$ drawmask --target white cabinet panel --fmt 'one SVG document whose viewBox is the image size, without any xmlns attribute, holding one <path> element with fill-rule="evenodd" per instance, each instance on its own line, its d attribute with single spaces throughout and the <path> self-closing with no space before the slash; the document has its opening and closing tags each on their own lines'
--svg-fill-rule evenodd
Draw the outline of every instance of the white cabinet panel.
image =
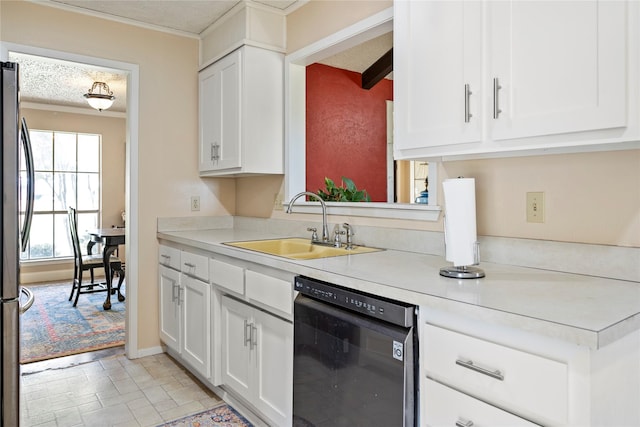
<svg viewBox="0 0 640 427">
<path fill-rule="evenodd" d="M 482 137 L 481 91 L 482 79 L 482 34 L 481 21 L 482 3 L 474 1 L 409 1 L 396 3 L 394 22 L 394 82 L 395 132 L 394 143 L 397 147 L 411 148 L 481 141 Z M 465 119 L 465 102 L 469 103 L 467 107 L 469 118 Z M 466 87 L 470 93 L 467 98 Z"/>
<path fill-rule="evenodd" d="M 241 88 L 240 84 L 242 60 L 241 50 L 228 55 L 204 70 L 200 74 L 200 161 L 200 171 L 241 167 L 240 146 L 240 110 Z"/>
<path fill-rule="evenodd" d="M 241 267 L 233 265 L 213 259 L 211 259 L 210 262 L 211 282 L 216 285 L 236 293 L 240 295 L 244 295 L 244 269 Z"/>
<path fill-rule="evenodd" d="M 503 111 L 492 122 L 491 137 L 497 140 L 626 126 L 626 7 L 624 1 L 494 1 L 488 3 L 489 15 L 489 47 L 491 54 L 491 78 L 498 78 L 501 86 L 498 96 L 499 107 Z"/>
<path fill-rule="evenodd" d="M 426 325 L 423 332 L 424 345 L 421 356 L 428 375 L 470 394 L 486 397 L 486 401 L 539 414 L 560 423 L 566 423 L 568 419 L 569 394 L 568 389 L 569 377 L 567 364 L 525 352 L 431 325 Z"/>
<path fill-rule="evenodd" d="M 197 278 L 204 281 L 209 281 L 209 264 L 208 259 L 206 256 L 190 253 L 191 252 L 182 251 L 181 254 L 181 271 L 189 276 Z"/>
<path fill-rule="evenodd" d="M 283 128 L 284 106 L 284 56 L 280 53 L 251 46 L 242 46 L 209 66 L 199 73 L 199 131 L 200 135 L 199 160 L 200 175 L 207 176 L 256 174 L 280 174 L 284 172 L 284 139 Z"/>
<path fill-rule="evenodd" d="M 206 378 L 209 378 L 211 374 L 211 354 L 210 285 L 194 278 L 183 275 L 181 279 L 181 284 L 183 289 L 181 302 L 182 306 L 183 341 L 181 354 L 185 361 Z"/>
<path fill-rule="evenodd" d="M 425 389 L 421 397 L 425 402 L 425 409 L 424 420 L 429 427 L 451 427 L 455 426 L 464 427 L 531 427 L 538 425 L 476 399 L 432 380 L 426 380 Z"/>
<path fill-rule="evenodd" d="M 179 283 L 180 273 L 177 271 L 161 265 L 159 268 L 159 289 L 160 311 L 160 338 L 170 348 L 179 353 L 180 351 L 180 308 L 179 301 L 180 287 Z"/>
<path fill-rule="evenodd" d="M 246 395 L 250 393 L 250 361 L 251 317 L 251 307 L 231 298 L 223 296 L 221 306 L 222 340 L 222 383 L 228 385 L 241 394 Z"/>
<path fill-rule="evenodd" d="M 394 156 L 399 159 L 481 154 L 499 155 L 504 152 L 523 152 L 527 150 L 534 154 L 553 148 L 565 148 L 578 152 L 581 146 L 635 141 L 638 137 L 638 117 L 630 112 L 637 111 L 638 95 L 637 57 L 638 41 L 633 29 L 639 19 L 636 5 L 632 2 L 616 1 L 543 1 L 518 0 L 514 1 L 394 1 Z"/>
<path fill-rule="evenodd" d="M 246 278 L 246 294 L 247 298 L 276 309 L 288 314 L 292 314 L 292 283 L 281 279 L 276 278 L 252 271 L 247 270 L 245 274 Z"/>
<path fill-rule="evenodd" d="M 180 269 L 181 258 L 180 255 L 180 250 L 164 245 L 159 245 L 159 264 L 178 270 Z"/>
<path fill-rule="evenodd" d="M 256 347 L 257 379 L 256 389 L 257 393 L 257 402 L 260 410 L 273 420 L 282 426 L 290 424 L 292 415 L 293 361 L 293 324 L 261 311 L 255 309 L 254 314 L 257 329 L 257 343 Z"/>
<path fill-rule="evenodd" d="M 281 426 L 290 426 L 292 422 L 293 352 L 293 324 L 289 322 L 229 297 L 222 296 L 222 353 L 222 379 L 224 383 L 240 394 L 276 425 Z"/>
</svg>

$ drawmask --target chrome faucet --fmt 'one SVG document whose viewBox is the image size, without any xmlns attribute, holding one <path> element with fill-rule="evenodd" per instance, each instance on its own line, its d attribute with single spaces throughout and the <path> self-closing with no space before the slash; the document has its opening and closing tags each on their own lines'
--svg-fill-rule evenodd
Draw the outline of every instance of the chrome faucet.
<svg viewBox="0 0 640 427">
<path fill-rule="evenodd" d="M 293 204 L 297 199 L 303 196 L 308 196 L 316 198 L 320 202 L 322 209 L 322 218 L 323 222 L 322 235 L 322 243 L 329 243 L 329 236 L 327 220 L 327 216 L 326 205 L 324 201 L 321 197 L 314 193 L 305 191 L 297 194 L 292 198 L 287 207 L 286 213 L 291 213 Z"/>
</svg>

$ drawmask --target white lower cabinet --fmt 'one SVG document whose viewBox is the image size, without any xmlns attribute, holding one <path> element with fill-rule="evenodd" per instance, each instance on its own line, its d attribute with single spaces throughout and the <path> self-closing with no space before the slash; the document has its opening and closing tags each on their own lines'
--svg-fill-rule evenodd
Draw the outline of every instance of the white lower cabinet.
<svg viewBox="0 0 640 427">
<path fill-rule="evenodd" d="M 160 264 L 159 269 L 159 289 L 160 311 L 160 337 L 166 346 L 170 348 L 179 354 L 180 352 L 180 326 L 181 322 L 180 315 L 181 307 L 178 301 L 180 273 L 173 269 Z"/>
<path fill-rule="evenodd" d="M 293 329 L 292 323 L 228 296 L 223 296 L 221 300 L 221 312 L 222 382 L 233 390 L 254 406 L 272 422 L 279 426 L 287 426 L 292 424 L 292 403 Z"/>
<path fill-rule="evenodd" d="M 171 248 L 161 246 L 160 251 L 159 282 L 160 316 L 160 338 L 176 357 L 182 359 L 191 370 L 198 374 L 204 379 L 210 379 L 211 372 L 211 285 L 203 280 L 208 280 L 208 270 L 202 267 L 202 257 L 206 262 L 206 257 L 182 251 L 171 257 L 164 256 Z M 167 265 L 180 265 L 179 261 L 170 263 L 170 259 L 174 260 L 177 258 L 183 261 L 181 273 Z M 197 277 L 192 276 L 193 273 L 197 273 Z"/>
<path fill-rule="evenodd" d="M 422 394 L 425 404 L 424 420 L 427 426 L 432 427 L 480 427 L 484 426 L 489 427 L 530 427 L 538 425 L 465 394 L 432 380 L 427 379 Z"/>
<path fill-rule="evenodd" d="M 186 362 L 205 378 L 209 378 L 211 374 L 211 334 L 210 285 L 192 277 L 183 275 L 181 280 L 182 290 L 182 297 L 180 302 L 182 306 L 182 326 L 183 338 L 181 355 Z"/>
</svg>

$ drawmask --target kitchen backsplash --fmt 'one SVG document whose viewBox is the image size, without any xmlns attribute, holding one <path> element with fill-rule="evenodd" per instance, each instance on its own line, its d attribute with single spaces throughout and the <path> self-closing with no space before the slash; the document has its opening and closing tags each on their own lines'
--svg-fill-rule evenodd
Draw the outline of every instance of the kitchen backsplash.
<svg viewBox="0 0 640 427">
<path fill-rule="evenodd" d="M 543 269 L 640 282 L 640 248 L 599 245 L 485 236 L 480 236 L 481 262 L 487 262 Z M 308 237 L 307 227 L 320 227 L 317 221 L 294 221 L 278 219 L 264 219 L 260 218 L 223 216 L 224 217 L 200 217 L 158 218 L 158 231 L 171 231 L 200 229 L 235 228 L 265 232 L 280 236 Z M 362 226 L 354 226 L 354 243 L 362 245 L 444 256 L 444 244 L 443 233 L 439 232 Z M 339 223 L 329 223 L 330 234 Z"/>
</svg>

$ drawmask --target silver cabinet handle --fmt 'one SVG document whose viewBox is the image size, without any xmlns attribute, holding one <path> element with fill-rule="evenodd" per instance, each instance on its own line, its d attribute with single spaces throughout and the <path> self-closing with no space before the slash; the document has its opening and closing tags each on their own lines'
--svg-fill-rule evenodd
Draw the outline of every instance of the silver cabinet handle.
<svg viewBox="0 0 640 427">
<path fill-rule="evenodd" d="M 472 116 L 470 112 L 470 97 L 472 94 L 469 84 L 465 84 L 464 87 L 464 115 L 465 113 L 464 119 L 465 123 L 469 123 Z"/>
<path fill-rule="evenodd" d="M 212 161 L 216 161 L 219 160 L 220 156 L 219 155 L 219 149 L 220 145 L 216 142 L 215 142 L 211 144 L 211 159 Z"/>
<path fill-rule="evenodd" d="M 247 343 L 251 344 L 251 336 L 252 334 L 251 329 L 252 326 L 245 318 L 244 323 L 244 345 L 246 348 L 247 344 Z M 250 328 L 249 331 L 249 333 L 247 333 L 247 328 Z"/>
<path fill-rule="evenodd" d="M 256 346 L 257 348 L 257 328 L 252 324 L 251 323 L 250 340 L 250 349 L 253 350 Z"/>
<path fill-rule="evenodd" d="M 191 268 L 195 268 L 196 266 L 197 265 L 190 263 L 186 262 L 183 264 L 187 267 Z"/>
<path fill-rule="evenodd" d="M 182 288 L 181 289 L 180 285 L 176 285 L 177 291 L 177 304 L 178 306 L 182 305 L 182 296 L 181 298 Z"/>
<path fill-rule="evenodd" d="M 170 256 L 165 254 L 161 254 L 161 257 L 168 260 L 171 258 Z"/>
<path fill-rule="evenodd" d="M 457 359 L 455 363 L 460 366 L 488 376 L 497 380 L 502 381 L 504 380 L 504 376 L 500 370 L 490 369 L 482 367 L 477 365 L 471 360 Z"/>
<path fill-rule="evenodd" d="M 175 285 L 176 284 L 172 285 L 172 302 L 175 302 L 177 297 L 176 296 L 176 290 L 177 286 Z"/>
<path fill-rule="evenodd" d="M 499 107 L 499 90 L 503 88 L 502 87 L 499 83 L 499 79 L 494 77 L 493 82 L 493 118 L 498 120 L 499 116 L 499 115 L 502 111 Z"/>
<path fill-rule="evenodd" d="M 471 427 L 474 425 L 473 421 L 464 419 L 465 418 L 459 417 L 456 421 L 455 423 L 456 427 Z"/>
</svg>

